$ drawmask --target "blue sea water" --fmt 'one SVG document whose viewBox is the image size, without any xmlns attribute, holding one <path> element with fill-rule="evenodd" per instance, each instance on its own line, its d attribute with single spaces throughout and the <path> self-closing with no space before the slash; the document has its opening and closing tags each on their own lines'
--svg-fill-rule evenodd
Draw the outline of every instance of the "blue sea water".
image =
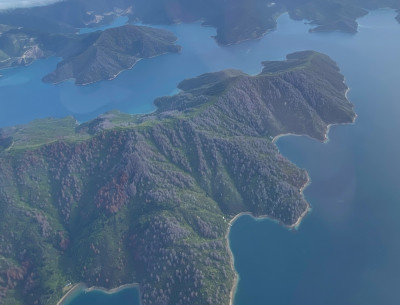
<svg viewBox="0 0 400 305">
<path fill-rule="evenodd" d="M 400 25 L 394 21 L 394 11 L 382 10 L 360 19 L 359 33 L 353 36 L 336 33 L 311 35 L 301 44 L 293 43 L 296 47 L 316 49 L 327 53 L 337 61 L 351 89 L 349 96 L 359 116 L 355 125 L 333 127 L 329 135 L 330 140 L 326 145 L 304 137 L 284 137 L 277 142 L 281 153 L 310 173 L 312 183 L 305 191 L 306 199 L 312 204 L 312 212 L 305 218 L 298 231 L 292 232 L 268 220 L 256 221 L 248 216 L 242 217 L 233 225 L 230 235 L 231 246 L 240 278 L 234 305 L 321 305 L 350 305 L 354 304 L 371 305 L 400 305 L 400 146 L 399 142 L 400 120 Z"/>
<path fill-rule="evenodd" d="M 298 231 L 292 232 L 268 220 L 256 220 L 244 215 L 232 226 L 230 241 L 240 279 L 234 305 L 305 305 L 400 304 L 400 178 L 400 145 L 397 140 L 400 127 L 400 25 L 394 21 L 395 12 L 388 10 L 378 10 L 360 19 L 359 33 L 355 35 L 339 33 L 308 33 L 309 25 L 291 20 L 286 14 L 279 18 L 277 30 L 257 41 L 250 41 L 228 47 L 219 47 L 210 36 L 215 35 L 215 29 L 202 27 L 199 23 L 162 27 L 174 31 L 183 47 L 181 54 L 169 54 L 139 62 L 133 69 L 122 73 L 116 79 L 82 87 L 75 86 L 71 81 L 56 85 L 43 84 L 40 78 L 53 70 L 59 59 L 53 58 L 38 61 L 30 66 L 0 71 L 3 76 L 0 80 L 0 126 L 24 123 L 36 118 L 49 116 L 60 117 L 71 114 L 83 121 L 111 109 L 119 109 L 124 112 L 141 113 L 154 110 L 153 99 L 158 96 L 175 93 L 176 84 L 183 79 L 204 73 L 229 68 L 236 68 L 255 75 L 261 70 L 260 61 L 284 59 L 287 53 L 308 49 L 324 52 L 336 60 L 351 89 L 349 96 L 359 116 L 355 125 L 334 126 L 329 134 L 330 140 L 326 145 L 304 137 L 286 137 L 279 140 L 278 145 L 282 153 L 295 163 L 309 171 L 313 183 L 304 191 L 314 210 L 304 220 Z M 113 301 L 109 304 L 127 305 Z"/>
<path fill-rule="evenodd" d="M 134 66 L 133 70 L 124 71 L 115 79 L 111 81 L 103 81 L 87 86 L 75 86 L 72 80 L 57 85 L 45 84 L 41 81 L 44 76 L 53 71 L 60 59 L 54 58 L 39 60 L 27 67 L 21 67 L 4 70 L 0 70 L 0 94 L 0 127 L 26 123 L 34 119 L 48 117 L 62 117 L 73 114 L 79 121 L 85 121 L 109 110 L 116 109 L 130 113 L 146 113 L 154 110 L 153 100 L 157 97 L 173 94 L 176 90 L 176 85 L 185 78 L 193 77 L 203 73 L 221 70 L 227 68 L 237 68 L 253 74 L 261 71 L 261 62 L 267 59 L 283 59 L 286 53 L 298 50 L 297 44 L 302 38 L 313 39 L 306 33 L 309 27 L 300 22 L 291 21 L 288 16 L 284 14 L 279 21 L 279 30 L 271 33 L 259 41 L 248 42 L 228 47 L 221 47 L 210 37 L 217 34 L 215 29 L 210 27 L 202 27 L 200 23 L 172 25 L 160 27 L 172 31 L 178 38 L 178 42 L 183 48 L 180 54 L 166 54 L 155 58 L 142 60 Z M 125 20 L 117 19 L 115 27 Z"/>
</svg>

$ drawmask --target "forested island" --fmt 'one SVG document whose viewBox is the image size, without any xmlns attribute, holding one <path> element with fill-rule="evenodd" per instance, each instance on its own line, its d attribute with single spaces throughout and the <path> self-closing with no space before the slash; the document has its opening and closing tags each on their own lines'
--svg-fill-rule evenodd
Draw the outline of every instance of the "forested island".
<svg viewBox="0 0 400 305">
<path fill-rule="evenodd" d="M 343 31 L 353 33 L 357 32 L 358 25 L 356 19 L 367 14 L 369 10 L 388 7 L 400 11 L 400 3 L 396 0 L 332 0 L 328 1 L 312 0 L 277 0 L 273 1 L 261 0 L 232 0 L 228 1 L 218 0 L 107 0 L 68 0 L 59 2 L 49 6 L 26 9 L 17 9 L 0 13 L 0 24 L 4 24 L 30 28 L 45 32 L 75 32 L 80 28 L 90 26 L 96 26 L 109 23 L 115 18 L 122 15 L 130 16 L 131 21 L 140 21 L 150 24 L 167 24 L 202 20 L 204 25 L 215 27 L 217 31 L 216 40 L 223 45 L 238 43 L 245 40 L 257 39 L 276 28 L 276 20 L 281 14 L 288 13 L 292 19 L 307 21 L 316 26 L 310 31 Z"/>
<path fill-rule="evenodd" d="M 158 110 L 147 115 L 130 115 L 117 112 L 109 112 L 87 123 L 78 124 L 74 118 L 36 120 L 26 125 L 0 129 L 0 255 L 0 303 L 5 305 L 56 304 L 63 294 L 63 287 L 70 282 L 112 288 L 128 283 L 139 283 L 142 305 L 229 304 L 235 277 L 226 237 L 229 221 L 241 211 L 274 219 L 289 227 L 293 227 L 310 208 L 300 191 L 308 183 L 308 175 L 281 155 L 273 141 L 274 137 L 288 133 L 307 135 L 323 142 L 329 124 L 350 123 L 356 118 L 352 105 L 346 98 L 347 87 L 337 66 L 328 56 L 311 51 L 289 54 L 284 62 L 264 62 L 262 72 L 254 77 L 233 69 L 204 75 L 180 82 L 180 94 L 156 99 Z"/>
<path fill-rule="evenodd" d="M 103 80 L 109 80 L 115 78 L 120 72 L 131 68 L 140 60 L 144 58 L 151 58 L 162 54 L 179 52 L 181 48 L 175 44 L 177 37 L 170 32 L 160 29 L 143 26 L 128 25 L 81 35 L 73 34 L 40 32 L 40 31 L 12 26 L 0 25 L 0 69 L 31 64 L 35 60 L 52 56 L 61 57 L 62 61 L 58 63 L 55 71 L 44 77 L 43 81 L 51 83 L 58 83 L 70 79 L 74 79 L 77 85 L 84 85 Z"/>
</svg>

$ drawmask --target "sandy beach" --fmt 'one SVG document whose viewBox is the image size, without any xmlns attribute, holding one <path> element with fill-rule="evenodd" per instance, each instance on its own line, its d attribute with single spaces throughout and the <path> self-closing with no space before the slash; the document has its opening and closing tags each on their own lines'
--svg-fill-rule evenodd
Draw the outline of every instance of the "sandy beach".
<svg viewBox="0 0 400 305">
<path fill-rule="evenodd" d="M 107 289 L 102 287 L 98 287 L 94 286 L 89 288 L 86 288 L 85 291 L 88 292 L 96 290 L 101 291 L 107 294 L 111 294 L 116 293 L 122 290 L 130 288 L 139 288 L 139 284 L 135 283 L 131 283 L 133 284 L 125 284 L 121 286 L 111 289 Z"/>
<path fill-rule="evenodd" d="M 86 287 L 83 283 L 79 283 L 75 285 L 70 289 L 68 291 L 61 299 L 57 304 L 58 305 L 64 305 L 68 299 L 86 288 Z"/>
<path fill-rule="evenodd" d="M 58 305 L 63 305 L 71 298 L 83 291 L 87 292 L 96 291 L 94 290 L 101 291 L 107 294 L 111 294 L 116 293 L 122 290 L 130 288 L 139 288 L 139 284 L 135 283 L 129 284 L 125 284 L 121 286 L 115 288 L 109 289 L 105 289 L 107 288 L 93 286 L 89 288 L 83 283 L 78 283 L 71 288 L 61 299 L 57 304 Z"/>
</svg>

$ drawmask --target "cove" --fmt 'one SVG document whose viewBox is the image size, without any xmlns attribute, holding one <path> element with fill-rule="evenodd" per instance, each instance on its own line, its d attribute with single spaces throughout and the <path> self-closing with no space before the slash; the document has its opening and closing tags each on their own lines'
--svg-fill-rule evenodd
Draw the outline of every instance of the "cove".
<svg viewBox="0 0 400 305">
<path fill-rule="evenodd" d="M 234 301 L 235 305 L 263 305 L 267 304 L 282 305 L 320 305 L 355 304 L 372 305 L 378 304 L 395 305 L 400 303 L 400 260 L 400 243 L 398 237 L 400 233 L 400 178 L 400 146 L 398 140 L 400 106 L 399 102 L 400 90 L 398 83 L 400 76 L 400 25 L 394 21 L 395 12 L 388 10 L 378 10 L 360 19 L 359 34 L 347 35 L 339 33 L 308 35 L 301 47 L 315 49 L 326 53 L 336 60 L 346 78 L 346 82 L 351 89 L 349 99 L 354 103 L 358 118 L 355 125 L 333 126 L 329 134 L 330 142 L 323 144 L 309 138 L 291 136 L 282 138 L 276 142 L 282 154 L 310 173 L 311 184 L 305 191 L 305 196 L 312 206 L 312 211 L 303 221 L 298 231 L 289 231 L 269 220 L 255 220 L 248 216 L 241 217 L 233 225 L 230 234 L 230 243 L 235 259 L 235 266 L 240 278 Z"/>
</svg>

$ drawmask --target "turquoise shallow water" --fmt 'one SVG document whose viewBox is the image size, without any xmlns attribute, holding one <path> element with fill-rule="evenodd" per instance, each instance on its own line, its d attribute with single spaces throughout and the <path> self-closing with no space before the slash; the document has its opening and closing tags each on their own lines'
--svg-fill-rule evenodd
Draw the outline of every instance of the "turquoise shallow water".
<svg viewBox="0 0 400 305">
<path fill-rule="evenodd" d="M 41 83 L 41 78 L 55 67 L 58 60 L 54 58 L 38 61 L 30 66 L 0 72 L 3 76 L 0 80 L 0 126 L 24 123 L 39 117 L 74 115 L 83 122 L 111 108 L 133 113 L 149 112 L 154 109 L 152 102 L 155 97 L 174 93 L 177 82 L 185 78 L 226 68 L 237 68 L 253 74 L 261 70 L 260 61 L 283 59 L 288 52 L 311 49 L 326 53 L 337 61 L 351 89 L 349 97 L 355 105 L 359 117 L 355 125 L 333 127 L 329 135 L 330 141 L 326 145 L 304 137 L 286 137 L 279 140 L 278 145 L 283 154 L 310 173 L 312 183 L 305 191 L 306 198 L 313 206 L 313 212 L 306 217 L 297 232 L 292 232 L 268 220 L 256 221 L 247 216 L 242 217 L 233 225 L 230 236 L 231 245 L 235 258 L 235 266 L 240 276 L 235 305 L 320 305 L 375 304 L 400 305 L 400 243 L 398 237 L 400 233 L 400 161 L 400 145 L 397 140 L 400 127 L 400 85 L 400 25 L 394 21 L 395 12 L 388 10 L 380 10 L 360 19 L 360 32 L 355 35 L 339 33 L 308 34 L 308 25 L 290 20 L 286 14 L 279 19 L 278 29 L 262 39 L 228 47 L 220 47 L 209 37 L 216 34 L 214 29 L 202 27 L 198 24 L 166 26 L 178 36 L 183 49 L 182 54 L 170 54 L 139 62 L 132 70 L 124 72 L 115 80 L 103 82 L 80 88 L 68 82 L 55 86 Z M 127 305 L 123 302 L 111 301 L 107 304 Z"/>
</svg>

